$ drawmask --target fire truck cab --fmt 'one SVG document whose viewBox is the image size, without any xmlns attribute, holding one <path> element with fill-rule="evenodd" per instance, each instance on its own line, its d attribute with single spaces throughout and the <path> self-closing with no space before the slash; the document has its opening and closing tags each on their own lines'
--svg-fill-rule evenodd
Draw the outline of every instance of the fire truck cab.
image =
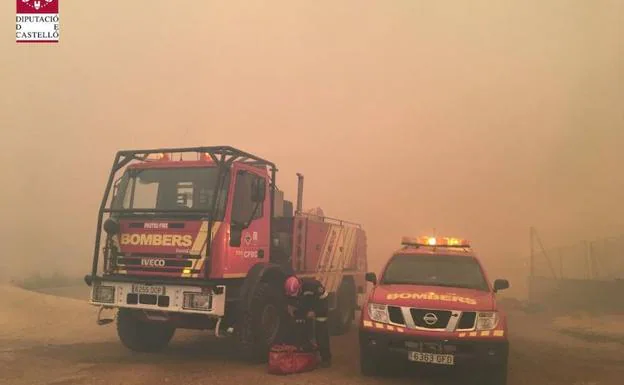
<svg viewBox="0 0 624 385">
<path fill-rule="evenodd" d="M 417 237 L 403 237 L 401 248 L 393 253 L 385 265 L 378 279 L 375 273 L 367 273 L 366 279 L 374 285 L 363 308 L 359 329 L 360 361 L 361 372 L 365 375 L 379 374 L 385 367 L 390 358 L 409 364 L 442 367 L 463 367 L 480 377 L 479 384 L 506 385 L 508 348 L 506 315 L 496 306 L 496 293 L 509 287 L 508 280 L 498 279 L 490 284 L 483 266 L 467 241 L 455 238 Z"/>
<path fill-rule="evenodd" d="M 90 303 L 100 308 L 98 324 L 108 324 L 115 320 L 101 315 L 104 310 L 116 310 L 117 329 L 120 341 L 134 351 L 153 351 L 166 347 L 177 328 L 214 329 L 217 337 L 237 336 L 244 355 L 251 359 L 265 360 L 270 345 L 278 334 L 286 313 L 282 289 L 283 280 L 290 274 L 314 276 L 324 284 L 329 295 L 330 324 L 335 335 L 345 333 L 353 321 L 358 299 L 364 299 L 366 265 L 366 235 L 359 225 L 326 217 L 321 212 L 309 213 L 302 210 L 303 178 L 300 174 L 296 209 L 276 186 L 276 166 L 271 162 L 229 146 L 119 151 L 114 161 L 99 211 L 91 273 L 84 280 L 92 289 Z"/>
</svg>

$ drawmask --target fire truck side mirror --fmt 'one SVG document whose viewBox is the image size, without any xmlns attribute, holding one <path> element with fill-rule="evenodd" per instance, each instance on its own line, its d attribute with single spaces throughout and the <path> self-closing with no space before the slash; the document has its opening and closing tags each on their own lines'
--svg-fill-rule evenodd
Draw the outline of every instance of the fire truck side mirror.
<svg viewBox="0 0 624 385">
<path fill-rule="evenodd" d="M 103 224 L 103 228 L 107 234 L 111 235 L 118 234 L 120 230 L 120 226 L 119 222 L 112 218 L 108 218 Z"/>
<path fill-rule="evenodd" d="M 496 279 L 494 282 L 494 292 L 498 292 L 498 291 L 506 289 L 510 287 L 508 280 L 504 279 Z"/>
<path fill-rule="evenodd" d="M 367 282 L 371 282 L 374 285 L 378 284 L 377 283 L 377 278 L 375 273 L 373 272 L 367 272 L 365 275 L 365 279 Z"/>
</svg>

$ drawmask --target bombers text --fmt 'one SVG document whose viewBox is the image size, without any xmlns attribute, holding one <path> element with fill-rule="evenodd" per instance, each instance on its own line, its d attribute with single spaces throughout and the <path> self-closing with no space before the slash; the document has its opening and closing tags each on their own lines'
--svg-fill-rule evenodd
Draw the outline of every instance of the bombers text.
<svg viewBox="0 0 624 385">
<path fill-rule="evenodd" d="M 474 305 L 477 303 L 475 299 L 471 298 L 461 297 L 455 295 L 449 294 L 423 293 L 392 293 L 387 295 L 387 300 L 405 299 L 424 300 L 440 301 L 451 302 L 456 302 Z"/>
<path fill-rule="evenodd" d="M 145 246 L 155 246 L 178 247 L 191 247 L 194 238 L 190 235 L 170 234 L 121 234 L 120 245 Z"/>
</svg>

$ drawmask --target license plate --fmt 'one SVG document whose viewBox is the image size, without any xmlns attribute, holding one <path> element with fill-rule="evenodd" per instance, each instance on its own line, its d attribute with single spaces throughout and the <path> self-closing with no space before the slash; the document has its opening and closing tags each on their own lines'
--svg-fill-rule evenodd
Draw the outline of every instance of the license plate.
<svg viewBox="0 0 624 385">
<path fill-rule="evenodd" d="M 454 356 L 449 354 L 436 354 L 430 353 L 412 352 L 408 352 L 408 358 L 410 361 L 422 363 L 444 365 L 454 365 Z"/>
<path fill-rule="evenodd" d="M 165 287 L 163 286 L 154 286 L 139 284 L 133 284 L 132 287 L 132 293 L 138 294 L 142 294 L 163 295 L 165 294 Z"/>
</svg>

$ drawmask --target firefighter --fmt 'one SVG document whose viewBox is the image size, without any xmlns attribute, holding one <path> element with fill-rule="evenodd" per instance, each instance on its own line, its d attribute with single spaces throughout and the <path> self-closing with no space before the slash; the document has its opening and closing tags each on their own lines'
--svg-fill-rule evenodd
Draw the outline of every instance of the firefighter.
<svg viewBox="0 0 624 385">
<path fill-rule="evenodd" d="M 286 280 L 284 286 L 288 304 L 288 310 L 291 316 L 301 322 L 302 317 L 308 321 L 303 327 L 299 324 L 296 331 L 300 338 L 310 341 L 312 333 L 313 335 L 321 357 L 321 367 L 327 367 L 331 366 L 330 338 L 328 324 L 328 307 L 327 294 L 322 284 L 317 280 L 313 278 L 299 278 L 294 275 L 290 275 Z"/>
</svg>

